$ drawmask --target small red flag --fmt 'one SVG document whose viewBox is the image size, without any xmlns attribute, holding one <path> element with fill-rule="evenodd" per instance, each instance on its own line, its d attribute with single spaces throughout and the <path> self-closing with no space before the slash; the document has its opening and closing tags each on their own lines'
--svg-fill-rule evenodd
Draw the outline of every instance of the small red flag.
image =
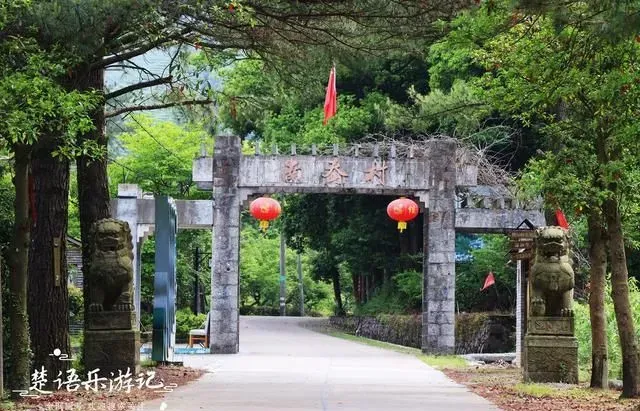
<svg viewBox="0 0 640 411">
<path fill-rule="evenodd" d="M 559 226 L 565 229 L 569 229 L 569 225 L 564 214 L 561 209 L 556 209 L 555 214 L 557 222 Z"/>
<path fill-rule="evenodd" d="M 494 275 L 492 272 L 489 272 L 485 280 L 483 288 L 480 290 L 482 291 L 491 286 L 495 284 L 495 280 Z"/>
<path fill-rule="evenodd" d="M 335 66 L 333 66 L 330 72 L 328 84 L 326 91 L 325 101 L 324 106 L 324 116 L 323 125 L 326 125 L 329 119 L 335 115 L 337 111 L 337 102 L 336 79 L 336 75 Z"/>
</svg>

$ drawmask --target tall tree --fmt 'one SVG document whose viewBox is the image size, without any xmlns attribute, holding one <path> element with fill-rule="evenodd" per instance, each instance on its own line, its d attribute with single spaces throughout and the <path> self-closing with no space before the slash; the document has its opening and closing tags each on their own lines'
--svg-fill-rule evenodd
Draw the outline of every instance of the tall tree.
<svg viewBox="0 0 640 411">
<path fill-rule="evenodd" d="M 623 359 L 623 397 L 637 397 L 639 380 L 637 347 L 629 300 L 628 275 L 625 253 L 622 204 L 635 195 L 631 190 L 637 158 L 638 142 L 634 136 L 637 132 L 638 114 L 636 110 L 640 96 L 638 69 L 640 62 L 640 44 L 632 37 L 603 35 L 592 30 L 593 23 L 588 17 L 595 11 L 586 4 L 579 4 L 564 14 L 562 25 L 558 26 L 558 20 L 545 15 L 519 16 L 510 29 L 485 43 L 485 50 L 478 54 L 478 60 L 484 63 L 487 73 L 479 83 L 494 106 L 513 115 L 525 123 L 538 126 L 546 136 L 548 150 L 540 164 L 532 163 L 533 179 L 539 178 L 547 199 L 554 205 L 559 204 L 566 209 L 583 208 L 592 219 L 589 235 L 596 254 L 591 256 L 597 292 L 603 291 L 597 285 L 602 282 L 602 253 L 598 228 L 603 225 L 608 248 L 612 274 L 612 290 Z M 602 358 L 602 344 L 596 344 L 592 355 Z M 600 310 L 600 296 L 594 296 L 592 311 Z M 601 332 L 602 326 L 596 321 L 594 332 Z M 595 369 L 600 376 L 603 369 Z M 603 385 L 596 377 L 596 385 Z"/>
<path fill-rule="evenodd" d="M 20 16 L 32 5 L 29 0 L 3 4 L 0 16 L 0 110 L 3 114 L 3 127 L 0 131 L 3 147 L 14 153 L 14 184 L 16 191 L 14 244 L 9 254 L 11 265 L 11 303 L 10 307 L 12 364 L 11 377 L 11 389 L 22 390 L 29 387 L 30 361 L 29 323 L 27 317 L 27 276 L 30 241 L 30 228 L 36 204 L 30 204 L 29 175 L 30 162 L 34 144 L 44 135 L 56 134 L 60 139 L 59 156 L 73 156 L 79 148 L 89 151 L 88 147 L 80 148 L 75 143 L 75 135 L 92 127 L 85 112 L 94 102 L 91 97 L 75 92 L 68 92 L 58 84 L 57 80 L 64 72 L 64 56 L 44 52 L 25 29 Z"/>
</svg>

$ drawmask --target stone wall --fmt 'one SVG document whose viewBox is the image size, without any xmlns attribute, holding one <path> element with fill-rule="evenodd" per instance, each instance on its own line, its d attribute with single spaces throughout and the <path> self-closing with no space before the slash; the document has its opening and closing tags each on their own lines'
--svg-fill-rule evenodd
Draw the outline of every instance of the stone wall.
<svg viewBox="0 0 640 411">
<path fill-rule="evenodd" d="M 463 313 L 456 316 L 456 353 L 462 354 L 477 353 L 495 353 L 514 352 L 516 347 L 516 320 L 515 315 L 506 315 L 483 313 Z"/>
<path fill-rule="evenodd" d="M 357 316 L 341 317 L 330 317 L 329 324 L 338 330 L 351 334 L 400 345 L 417 348 L 421 348 L 421 319 L 420 315 L 411 316 L 407 315 L 379 315 L 375 317 L 361 317 Z"/>
<path fill-rule="evenodd" d="M 456 347 L 455 352 L 459 354 L 478 353 L 494 353 L 511 352 L 515 350 L 515 315 L 497 315 L 485 313 L 464 313 L 456 316 Z M 421 327 L 420 316 L 400 315 L 379 315 L 375 317 L 360 317 L 356 316 L 344 317 L 331 317 L 329 322 L 332 327 L 346 333 L 400 345 L 417 348 L 421 348 Z"/>
</svg>

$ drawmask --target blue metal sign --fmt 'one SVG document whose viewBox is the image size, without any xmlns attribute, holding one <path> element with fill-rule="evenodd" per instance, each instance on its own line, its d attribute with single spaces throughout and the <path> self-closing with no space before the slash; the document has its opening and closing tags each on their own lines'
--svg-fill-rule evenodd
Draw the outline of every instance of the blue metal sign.
<svg viewBox="0 0 640 411">
<path fill-rule="evenodd" d="M 155 272 L 154 283 L 152 353 L 152 360 L 159 362 L 172 362 L 174 353 L 176 326 L 176 291 L 177 287 L 176 272 L 176 247 L 177 215 L 174 200 L 166 196 L 156 196 L 155 201 Z"/>
</svg>

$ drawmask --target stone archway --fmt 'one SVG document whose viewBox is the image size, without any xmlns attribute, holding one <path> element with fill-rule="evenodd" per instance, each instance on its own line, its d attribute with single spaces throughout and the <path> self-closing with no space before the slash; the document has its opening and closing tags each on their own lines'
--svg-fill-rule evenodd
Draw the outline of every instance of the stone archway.
<svg viewBox="0 0 640 411">
<path fill-rule="evenodd" d="M 422 143 L 420 152 L 411 150 L 400 157 L 394 145 L 381 154 L 378 145 L 367 151 L 372 155 L 359 156 L 359 145 L 343 156 L 336 145 L 330 155 L 318 155 L 314 146 L 310 155 L 298 155 L 294 145 L 290 155 L 270 154 L 242 155 L 240 138 L 232 136 L 216 137 L 213 157 L 201 156 L 194 161 L 193 178 L 200 188 L 213 190 L 213 218 L 214 222 L 210 335 L 211 353 L 237 353 L 239 349 L 239 281 L 240 211 L 243 201 L 253 194 L 276 193 L 311 193 L 411 195 L 419 198 L 424 211 L 422 350 L 429 353 L 452 354 L 455 348 L 455 230 L 471 232 L 506 232 L 527 219 L 537 225 L 545 223 L 539 204 L 527 209 L 504 195 L 504 187 L 477 186 L 477 167 L 464 161 L 465 155 L 458 155 L 455 141 L 446 138 Z"/>
</svg>

